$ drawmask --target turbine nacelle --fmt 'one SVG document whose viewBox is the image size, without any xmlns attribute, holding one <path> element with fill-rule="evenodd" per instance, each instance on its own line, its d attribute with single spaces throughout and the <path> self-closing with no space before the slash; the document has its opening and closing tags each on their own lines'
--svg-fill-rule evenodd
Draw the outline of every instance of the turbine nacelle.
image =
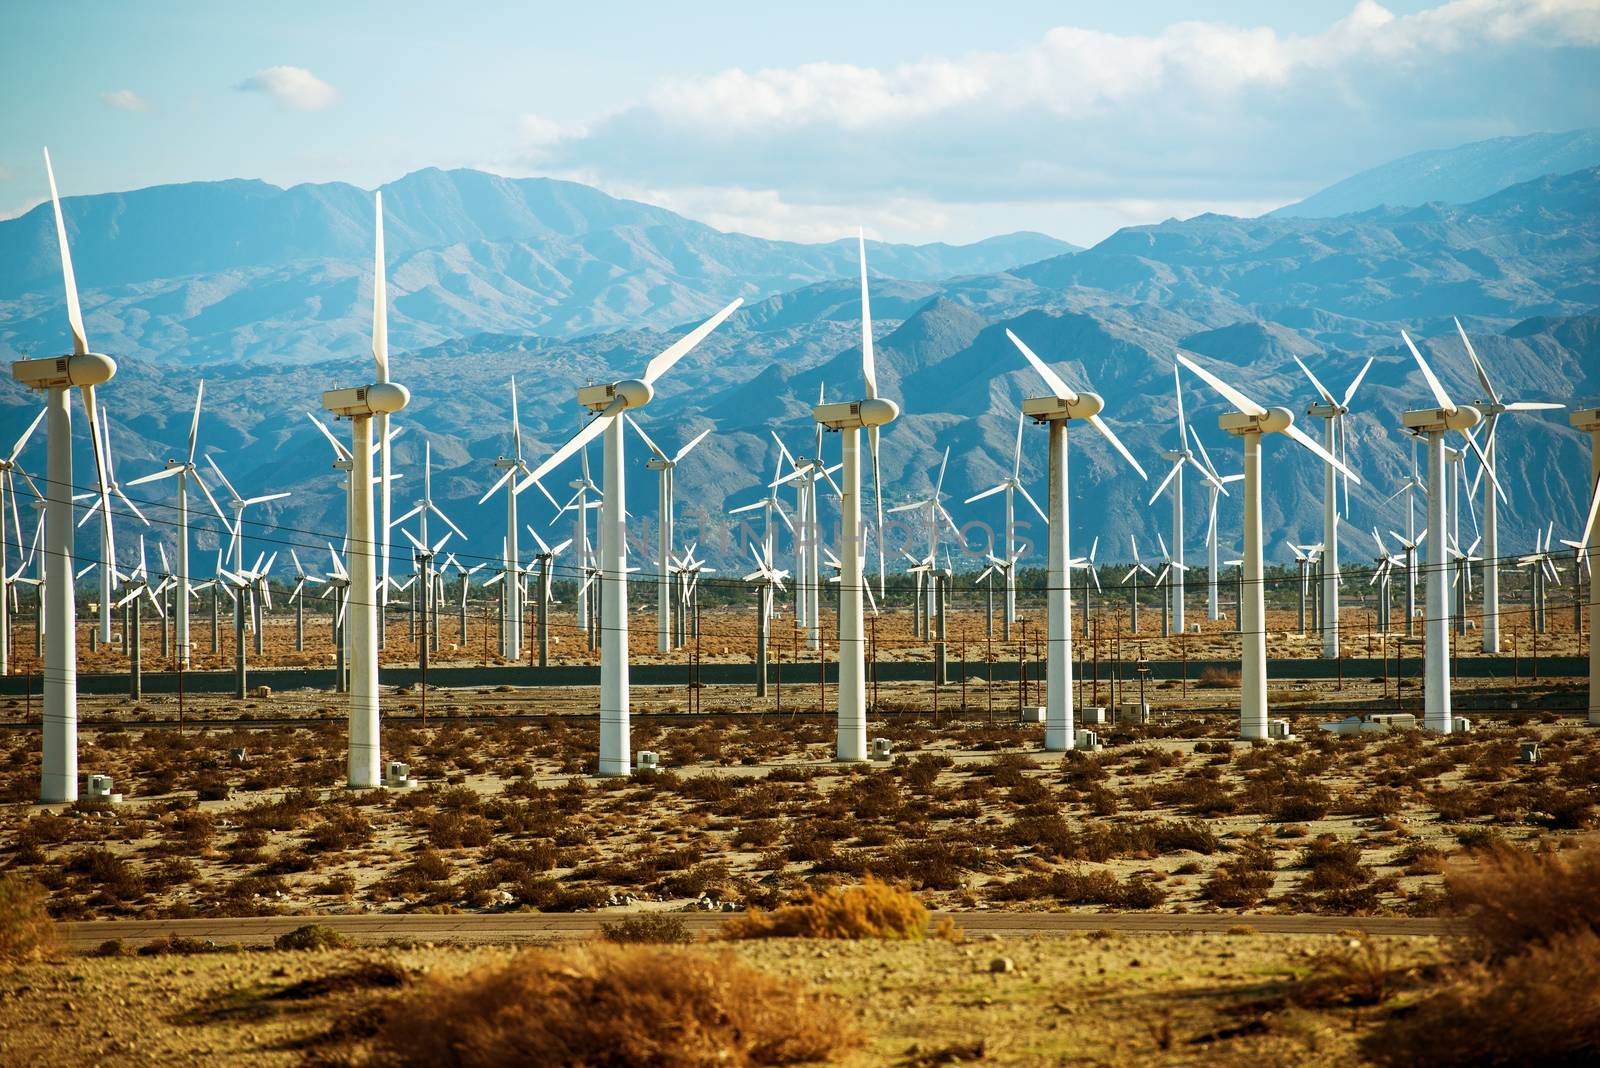
<svg viewBox="0 0 1600 1068">
<path fill-rule="evenodd" d="M 78 355 L 36 358 L 13 361 L 12 374 L 17 381 L 27 387 L 36 389 L 96 386 L 109 381 L 117 372 L 117 364 L 110 356 L 97 353 L 86 353 Z"/>
<path fill-rule="evenodd" d="M 636 379 L 630 379 L 604 385 L 593 385 L 580 388 L 577 393 L 578 404 L 597 412 L 606 410 L 617 400 L 623 401 L 623 408 L 638 409 L 648 404 L 653 397 L 653 387 L 647 382 Z"/>
<path fill-rule="evenodd" d="M 1462 405 L 1454 409 L 1438 408 L 1413 410 L 1402 413 L 1402 423 L 1408 429 L 1419 432 L 1451 430 L 1465 432 L 1477 426 L 1485 417 L 1479 409 L 1470 405 Z"/>
<path fill-rule="evenodd" d="M 852 402 L 839 402 L 817 405 L 812 409 L 815 421 L 832 430 L 886 426 L 899 416 L 899 407 L 892 401 L 882 397 Z"/>
<path fill-rule="evenodd" d="M 1225 431 L 1234 434 L 1283 432 L 1293 424 L 1293 414 L 1289 409 L 1282 407 L 1271 407 L 1258 414 L 1247 414 L 1235 412 L 1225 413 L 1219 417 L 1219 427 Z"/>
<path fill-rule="evenodd" d="M 363 417 L 381 414 L 392 414 L 401 410 L 408 404 L 410 397 L 409 391 L 402 385 L 395 383 L 380 383 L 365 386 L 325 391 L 322 396 L 323 406 L 335 415 L 342 417 Z"/>
<path fill-rule="evenodd" d="M 1039 422 L 1068 419 L 1086 420 L 1099 414 L 1105 407 L 1102 396 L 1090 391 L 1082 391 L 1070 400 L 1057 396 L 1048 396 L 1023 400 L 1022 414 Z"/>
</svg>

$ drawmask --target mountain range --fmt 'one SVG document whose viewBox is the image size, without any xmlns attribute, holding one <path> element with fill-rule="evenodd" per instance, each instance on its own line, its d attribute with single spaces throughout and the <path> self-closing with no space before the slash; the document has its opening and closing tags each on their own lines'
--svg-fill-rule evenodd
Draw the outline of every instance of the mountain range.
<svg viewBox="0 0 1600 1068">
<path fill-rule="evenodd" d="M 1123 560 L 1171 529 L 1168 502 L 1144 503 L 1165 469 L 1158 453 L 1176 443 L 1171 354 L 1178 347 L 1197 354 L 1256 399 L 1303 411 L 1314 394 L 1293 360 L 1297 356 L 1337 391 L 1373 358 L 1349 421 L 1349 457 L 1365 484 L 1352 488 L 1346 560 L 1372 557 L 1370 527 L 1405 530 L 1404 500 L 1386 501 L 1412 466 L 1397 414 L 1429 396 L 1398 332 L 1409 330 L 1457 400 L 1481 394 L 1450 318 L 1460 316 L 1503 396 L 1578 404 L 1600 400 L 1600 168 L 1520 182 L 1469 203 L 1374 207 L 1334 218 L 1204 216 L 1121 230 L 1092 248 L 1007 263 L 1006 247 L 1027 259 L 1030 236 L 962 248 L 870 246 L 879 384 L 906 412 L 883 436 L 886 503 L 925 496 L 948 446 L 947 505 L 960 522 L 999 523 L 995 498 L 966 508 L 958 502 L 1009 472 L 1020 400 L 1040 388 L 1003 333 L 1011 327 L 1076 385 L 1105 395 L 1107 417 L 1153 478 L 1142 484 L 1093 434 L 1073 433 L 1074 545 L 1101 538 L 1099 561 Z M 305 419 L 323 388 L 355 379 L 368 369 L 369 291 L 358 264 L 370 234 L 370 203 L 362 196 L 346 208 L 349 270 L 336 308 L 326 293 L 306 305 L 327 311 L 323 325 L 347 337 L 337 358 L 315 359 L 315 344 L 286 340 L 301 319 L 261 319 L 252 329 L 287 353 L 268 368 L 262 354 L 214 359 L 111 347 L 113 306 L 146 285 L 165 291 L 174 278 L 96 284 L 90 336 L 121 359 L 119 377 L 104 391 L 122 480 L 153 470 L 186 434 L 196 376 L 207 379 L 201 441 L 244 494 L 293 489 L 293 498 L 263 506 L 251 546 L 318 545 L 342 528 L 342 496 L 327 444 Z M 835 399 L 860 389 L 859 305 L 849 242 L 817 247 L 762 242 L 776 251 L 750 271 L 772 280 L 811 264 L 819 278 L 756 297 L 663 380 L 639 423 L 669 451 L 708 425 L 716 428 L 676 476 L 684 534 L 722 561 L 739 554 L 708 517 L 760 498 L 777 460 L 773 430 L 797 453 L 813 448 L 809 409 L 822 387 Z M 574 386 L 632 374 L 705 309 L 662 323 L 640 315 L 628 329 L 578 336 L 523 328 L 467 330 L 394 356 L 395 375 L 414 391 L 396 450 L 400 501 L 415 496 L 424 438 L 433 445 L 435 498 L 472 537 L 470 555 L 491 556 L 503 529 L 503 505 L 475 503 L 493 477 L 492 460 L 510 449 L 510 378 L 517 377 L 526 454 L 535 463 L 578 425 Z M 1550 520 L 1562 531 L 1579 521 L 1588 446 L 1558 413 L 1512 415 L 1501 429 L 1502 545 L 1520 552 Z M 514 222 L 453 215 L 450 236 L 476 226 L 481 236 L 452 247 L 569 247 L 570 231 L 599 248 L 670 223 L 708 250 L 720 241 L 756 262 L 758 245 L 684 221 L 643 222 L 658 210 L 567 190 L 567 211 L 622 214 L 612 230 L 595 217 L 566 223 L 567 235 L 540 238 L 528 228 L 555 212 L 548 204 Z M 1284 439 L 1269 441 L 1264 515 L 1274 558 L 1284 539 L 1321 540 L 1320 463 Z M 53 293 L 9 287 L 55 284 L 53 255 L 13 272 L 0 301 L 29 306 L 38 326 L 8 318 L 9 346 L 26 326 L 60 344 L 63 315 Z M 442 233 L 397 218 L 403 197 L 387 192 L 391 279 L 443 255 L 425 243 Z M 1237 444 L 1216 429 L 1217 397 L 1185 374 L 1186 414 L 1223 472 L 1238 470 Z M 129 243 L 119 274 L 271 258 L 218 239 L 212 248 L 161 251 L 142 269 Z M 629 435 L 629 506 L 640 529 L 654 522 L 655 493 L 641 440 Z M 1206 499 L 1189 476 L 1186 531 L 1191 564 L 1202 554 Z M 119 246 L 146 224 L 127 220 L 73 246 L 84 279 L 97 241 Z M 0 426 L 20 428 L 38 404 L 7 383 L 0 391 Z M 1042 492 L 1043 432 L 1027 429 L 1023 476 Z M 723 262 L 702 266 L 711 307 L 732 295 L 706 280 L 744 284 Z M 221 300 L 186 318 L 174 304 L 166 328 L 196 337 Z M 233 272 L 284 270 L 264 262 L 184 275 L 196 291 Z M 1225 499 L 1218 522 L 1225 548 L 1238 547 L 1238 508 Z M 555 511 L 532 494 L 523 497 L 529 522 L 549 524 Z M 440 304 L 459 295 L 394 281 L 395 288 Z M 100 205 L 75 212 L 79 234 L 88 235 Z M 153 331 L 148 316 L 120 329 L 128 337 Z M 595 285 L 625 304 L 638 289 Z M 464 318 L 479 294 L 470 288 L 456 305 Z M 331 253 L 307 236 L 292 247 Z M 500 305 L 486 298 L 482 314 L 494 320 Z M 988 548 L 976 526 L 969 546 Z"/>
</svg>

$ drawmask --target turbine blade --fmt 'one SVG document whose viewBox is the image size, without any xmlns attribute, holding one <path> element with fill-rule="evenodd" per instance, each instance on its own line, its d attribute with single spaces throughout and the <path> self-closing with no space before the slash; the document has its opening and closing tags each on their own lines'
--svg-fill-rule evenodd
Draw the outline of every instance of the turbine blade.
<svg viewBox="0 0 1600 1068">
<path fill-rule="evenodd" d="M 707 427 L 683 446 L 671 459 L 671 463 L 675 465 L 680 462 L 706 437 L 713 431 L 714 427 Z"/>
<path fill-rule="evenodd" d="M 1298 355 L 1294 355 L 1293 359 L 1311 383 L 1324 402 L 1330 406 L 1337 406 L 1335 399 Z"/>
<path fill-rule="evenodd" d="M 649 361 L 641 378 L 648 385 L 653 385 L 656 380 L 695 347 L 742 304 L 742 298 L 736 298 L 709 319 Z"/>
<path fill-rule="evenodd" d="M 1181 351 L 1174 354 L 1177 360 L 1209 385 L 1226 400 L 1235 406 L 1242 414 L 1254 416 L 1264 415 L 1266 410 L 1248 397 L 1187 357 Z"/>
<path fill-rule="evenodd" d="M 1290 422 L 1282 431 L 1286 435 L 1317 455 L 1356 483 L 1361 485 L 1361 479 L 1352 471 L 1312 438 Z"/>
<path fill-rule="evenodd" d="M 19 455 L 46 414 L 46 409 L 41 408 L 27 427 L 17 440 L 7 459 L 7 463 L 14 463 Z"/>
<path fill-rule="evenodd" d="M 618 397 L 603 411 L 588 423 L 533 471 L 525 481 L 539 481 L 551 472 L 554 468 L 579 451 L 602 432 L 623 410 L 626 403 L 624 398 Z"/>
<path fill-rule="evenodd" d="M 1373 364 L 1375 358 L 1369 357 L 1361 370 L 1345 391 L 1340 406 L 1348 408 L 1358 388 Z"/>
<path fill-rule="evenodd" d="M 668 456 L 656 444 L 631 416 L 625 416 L 627 422 L 655 455 L 663 461 L 668 461 Z"/>
<path fill-rule="evenodd" d="M 1179 459 L 1178 461 L 1174 462 L 1167 475 L 1161 482 L 1156 490 L 1147 503 L 1152 506 L 1167 487 L 1174 479 L 1183 466 L 1183 460 Z"/>
<path fill-rule="evenodd" d="M 1126 447 L 1099 415 L 1088 416 L 1087 422 L 1092 426 L 1114 446 L 1143 479 L 1148 479 L 1148 475 Z"/>
<path fill-rule="evenodd" d="M 1427 363 L 1406 332 L 1402 329 L 1401 334 L 1402 338 L 1414 357 L 1423 375 L 1425 380 L 1439 407 L 1452 412 L 1456 411 L 1456 406 L 1450 399 L 1439 380 Z"/>
<path fill-rule="evenodd" d="M 1042 379 L 1055 397 L 1068 402 L 1075 402 L 1079 395 L 1069 387 L 1060 376 L 1041 359 L 1012 331 L 1007 327 L 1006 334 Z"/>
<path fill-rule="evenodd" d="M 875 399 L 877 395 L 877 384 L 874 353 L 869 289 L 867 275 L 867 263 L 864 240 L 864 233 L 858 226 L 858 240 L 861 306 L 862 358 L 863 374 L 867 399 Z"/>
<path fill-rule="evenodd" d="M 86 338 L 65 224 L 50 157 L 46 147 L 44 156 L 58 240 L 59 253 L 63 276 L 69 323 L 74 338 L 74 355 L 85 355 L 89 350 Z"/>
<path fill-rule="evenodd" d="M 375 213 L 374 299 L 373 310 L 373 353 L 376 364 L 378 383 L 385 383 L 389 381 L 387 324 L 387 302 L 382 200 L 381 190 L 374 193 Z"/>
</svg>

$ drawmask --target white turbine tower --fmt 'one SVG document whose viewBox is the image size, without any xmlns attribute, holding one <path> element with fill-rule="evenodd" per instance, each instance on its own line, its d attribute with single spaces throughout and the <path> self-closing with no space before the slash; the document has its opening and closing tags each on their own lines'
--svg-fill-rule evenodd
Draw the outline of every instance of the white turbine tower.
<svg viewBox="0 0 1600 1068">
<path fill-rule="evenodd" d="M 500 456 L 494 462 L 495 468 L 504 472 L 479 500 L 478 505 L 486 503 L 502 486 L 506 488 L 507 524 L 503 544 L 502 569 L 509 577 L 502 589 L 501 629 L 502 635 L 501 656 L 512 663 L 519 661 L 522 653 L 521 643 L 525 625 L 518 533 L 517 498 L 524 489 L 538 480 L 519 482 L 519 478 L 529 473 L 523 455 L 516 381 L 514 375 L 510 382 L 512 437 L 512 456 Z"/>
<path fill-rule="evenodd" d="M 1413 355 L 1438 406 L 1436 408 L 1402 412 L 1402 424 L 1409 432 L 1426 437 L 1428 448 L 1428 531 L 1433 534 L 1428 540 L 1424 617 L 1425 657 L 1424 698 L 1425 728 L 1445 734 L 1452 731 L 1450 680 L 1448 583 L 1449 547 L 1447 505 L 1448 475 L 1444 436 L 1450 430 L 1460 431 L 1478 455 L 1493 483 L 1498 480 L 1470 431 L 1484 418 L 1476 407 L 1455 405 L 1406 332 L 1400 334 Z"/>
<path fill-rule="evenodd" d="M 1022 436 L 1025 417 L 1019 410 L 1012 472 L 1009 478 L 994 486 L 967 498 L 964 503 L 969 504 L 997 493 L 1004 493 L 1005 510 L 1003 559 L 990 555 L 991 566 L 1002 573 L 1005 583 L 1003 617 L 1003 637 L 1009 641 L 1011 625 L 1016 621 L 1016 597 L 1015 566 L 1018 555 L 1015 544 L 1015 518 L 1014 495 L 1019 493 L 1047 525 L 1048 517 L 1028 492 L 1020 477 L 1020 468 L 1022 456 Z"/>
<path fill-rule="evenodd" d="M 791 473 L 773 481 L 772 486 L 794 484 L 796 491 L 796 513 L 792 531 L 796 559 L 794 604 L 796 625 L 805 631 L 807 649 L 819 649 L 821 633 L 820 610 L 820 558 L 822 550 L 822 531 L 819 508 L 818 480 L 826 481 L 834 491 L 836 498 L 843 495 L 831 476 L 843 468 L 841 464 L 828 467 L 822 457 L 822 425 L 816 424 L 812 455 L 798 458 L 791 455 L 775 432 L 771 433 L 780 450 L 781 457 L 791 465 Z M 825 387 L 819 386 L 818 404 L 823 403 Z"/>
<path fill-rule="evenodd" d="M 646 468 L 657 471 L 659 476 L 657 588 L 658 650 L 665 653 L 672 648 L 672 621 L 671 560 L 673 545 L 674 488 L 675 468 L 714 428 L 707 427 L 669 457 L 630 416 L 629 422 L 654 455 L 646 461 Z"/>
<path fill-rule="evenodd" d="M 1500 652 L 1499 595 L 1498 511 L 1496 488 L 1490 484 L 1485 486 L 1482 527 L 1483 555 L 1483 610 L 1482 627 L 1483 649 L 1487 654 Z M 1467 335 L 1457 318 L 1455 325 L 1486 396 L 1473 404 L 1485 418 L 1487 429 L 1483 450 L 1490 466 L 1496 462 L 1496 436 L 1500 417 L 1509 412 L 1563 409 L 1566 405 L 1555 403 L 1518 401 L 1505 402 L 1492 384 Z"/>
<path fill-rule="evenodd" d="M 1282 432 L 1360 484 L 1360 479 L 1333 455 L 1294 425 L 1292 412 L 1284 408 L 1265 408 L 1179 352 L 1176 358 L 1238 410 L 1218 417 L 1220 428 L 1242 439 L 1244 459 L 1244 547 L 1242 557 L 1242 599 L 1240 618 L 1242 652 L 1241 677 L 1240 737 L 1250 739 L 1267 737 L 1266 645 L 1263 577 L 1260 448 L 1263 433 Z"/>
<path fill-rule="evenodd" d="M 1098 393 L 1074 391 L 1010 329 L 1005 332 L 1051 391 L 1049 396 L 1024 400 L 1022 408 L 1024 415 L 1048 426 L 1048 514 L 1046 712 L 1045 749 L 1061 752 L 1073 748 L 1072 645 L 1070 589 L 1070 541 L 1068 487 L 1067 423 L 1074 419 L 1084 419 L 1102 435 L 1144 479 L 1149 477 L 1099 415 L 1105 405 Z"/>
<path fill-rule="evenodd" d="M 190 664 L 190 617 L 189 600 L 192 587 L 189 562 L 190 526 L 189 484 L 191 480 L 199 487 L 230 536 L 233 529 L 200 474 L 195 462 L 198 426 L 204 390 L 203 380 L 198 383 L 185 460 L 168 459 L 164 469 L 131 481 L 130 487 L 176 476 L 178 485 L 177 556 L 177 603 L 175 609 L 176 645 L 180 667 L 187 669 Z"/>
<path fill-rule="evenodd" d="M 72 493 L 71 418 L 67 392 L 76 386 L 82 393 L 96 466 L 99 504 L 109 516 L 109 491 L 104 464 L 102 426 L 95 399 L 95 387 L 112 379 L 118 367 L 111 357 L 89 351 L 61 207 L 47 149 L 44 156 L 54 214 L 73 348 L 71 355 L 13 361 L 12 374 L 24 387 L 46 391 L 47 449 L 43 609 L 48 623 L 45 637 L 43 687 L 43 755 L 40 800 L 47 803 L 77 801 L 76 617 L 73 566 L 74 531 Z"/>
<path fill-rule="evenodd" d="M 8 674 L 10 652 L 12 583 L 16 580 L 10 572 L 8 562 L 10 544 L 13 538 L 17 541 L 20 555 L 23 527 L 17 503 L 15 474 L 20 472 L 36 497 L 38 493 L 37 487 L 18 462 L 18 458 L 47 412 L 42 407 L 32 421 L 19 437 L 9 455 L 0 459 L 0 579 L 4 579 L 4 588 L 0 588 L 0 676 Z M 15 526 L 14 534 L 8 530 L 8 524 Z"/>
<path fill-rule="evenodd" d="M 907 557 L 914 565 L 909 571 L 918 575 L 918 592 L 919 608 L 926 607 L 923 617 L 924 639 L 929 638 L 928 630 L 940 611 L 941 585 L 938 575 L 938 557 L 940 549 L 940 533 L 942 526 L 947 526 L 959 539 L 961 535 L 959 528 L 942 504 L 942 483 L 947 468 L 950 449 L 946 447 L 930 497 L 897 506 L 888 510 L 891 514 L 921 510 L 925 511 L 924 522 L 927 535 L 927 554 L 919 560 L 907 553 Z M 926 578 L 926 602 L 922 601 L 923 579 Z"/>
<path fill-rule="evenodd" d="M 378 562 L 381 549 L 373 523 L 373 421 L 378 415 L 386 428 L 388 416 L 403 409 L 411 398 L 406 387 L 388 381 L 387 316 L 382 234 L 382 193 L 375 194 L 375 257 L 373 347 L 378 380 L 373 384 L 323 392 L 322 405 L 337 417 L 351 418 L 352 430 L 349 509 L 347 531 L 348 583 L 345 617 L 350 650 L 348 782 L 351 788 L 373 788 L 380 785 L 378 658 L 378 615 L 382 594 Z"/>
<path fill-rule="evenodd" d="M 884 575 L 882 500 L 878 447 L 881 429 L 899 416 L 898 404 L 878 396 L 864 239 L 858 232 L 861 296 L 861 348 L 865 397 L 861 400 L 820 404 L 812 410 L 815 422 L 842 435 L 843 468 L 841 475 L 841 574 L 838 617 L 839 663 L 837 705 L 836 760 L 859 761 L 868 759 L 866 733 L 865 642 L 863 592 L 866 582 L 863 546 L 864 536 L 861 503 L 860 430 L 866 427 L 877 505 L 876 541 L 878 550 L 880 594 Z"/>
<path fill-rule="evenodd" d="M 1170 630 L 1179 634 L 1185 630 L 1184 593 L 1186 568 L 1184 561 L 1183 469 L 1186 464 L 1194 467 L 1217 490 L 1226 495 L 1226 489 L 1207 467 L 1199 462 L 1189 448 L 1178 368 L 1174 365 L 1173 372 L 1177 419 L 1178 446 L 1176 450 L 1163 450 L 1161 457 L 1173 464 L 1148 502 L 1152 506 L 1168 486 L 1172 485 L 1172 531 L 1174 538 L 1166 572 L 1170 576 L 1166 596 L 1170 611 Z"/>
<path fill-rule="evenodd" d="M 1339 478 L 1335 469 L 1328 465 L 1324 472 L 1324 519 L 1321 634 L 1324 658 L 1336 658 L 1339 654 L 1339 592 L 1341 579 L 1338 536 L 1339 507 L 1338 502 Z M 1370 356 L 1340 398 L 1336 399 L 1296 355 L 1295 361 L 1318 393 L 1320 401 L 1307 409 L 1307 415 L 1324 419 L 1324 444 L 1327 451 L 1344 461 L 1347 456 L 1347 433 L 1345 422 L 1353 397 L 1373 362 Z M 1344 516 L 1349 514 L 1349 480 L 1344 479 Z"/>
<path fill-rule="evenodd" d="M 582 387 L 577 392 L 578 403 L 598 415 L 534 470 L 519 488 L 538 481 L 604 431 L 603 494 L 600 529 L 601 658 L 600 739 L 599 774 L 611 776 L 629 775 L 630 748 L 629 731 L 630 708 L 628 654 L 627 571 L 625 555 L 625 487 L 624 450 L 621 418 L 626 411 L 640 409 L 652 400 L 654 382 L 707 336 L 741 305 L 743 299 L 735 299 L 718 313 L 649 361 L 640 378 Z"/>
</svg>

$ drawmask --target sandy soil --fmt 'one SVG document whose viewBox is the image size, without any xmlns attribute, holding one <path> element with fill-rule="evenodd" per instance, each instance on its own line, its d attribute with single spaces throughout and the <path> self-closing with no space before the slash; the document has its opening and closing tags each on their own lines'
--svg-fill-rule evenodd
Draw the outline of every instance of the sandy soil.
<svg viewBox="0 0 1600 1068">
<path fill-rule="evenodd" d="M 1419 997 L 1426 981 L 1412 979 L 1386 1009 L 1299 1006 L 1292 997 L 1321 954 L 1349 948 L 1350 937 L 1189 935 L 1071 935 L 1020 940 L 899 944 L 790 941 L 706 946 L 696 952 L 729 953 L 759 969 L 800 979 L 842 999 L 859 1020 L 868 1043 L 837 1062 L 847 1066 L 952 1063 L 969 1059 L 1005 1065 L 1284 1064 L 1340 1065 L 1358 1063 L 1357 1043 L 1384 1014 Z M 507 957 L 509 949 L 436 947 L 293 952 L 261 951 L 178 957 L 69 958 L 0 975 L 0 1061 L 10 1065 L 237 1065 L 249 1068 L 338 1063 L 360 1054 L 360 1031 L 394 994 L 388 989 L 359 989 L 297 995 L 295 984 L 391 961 L 413 974 L 454 974 Z M 1388 938 L 1380 940 L 1396 971 L 1435 960 L 1443 950 L 1435 939 Z M 996 959 L 1011 961 L 1013 972 L 990 972 Z"/>
<path fill-rule="evenodd" d="M 1137 633 L 1130 626 L 1126 601 L 1095 600 L 1086 637 L 1079 613 L 1073 612 L 1074 638 L 1099 659 L 1238 659 L 1239 645 L 1230 614 L 1220 621 L 1206 621 L 1203 603 L 1190 604 L 1187 622 L 1200 632 L 1162 637 L 1160 608 L 1152 601 L 1141 608 Z M 665 655 L 656 651 L 656 618 L 652 608 L 636 608 L 630 617 L 630 659 L 637 664 L 705 662 L 752 662 L 755 655 L 755 620 L 753 608 L 704 608 L 698 638 Z M 965 605 L 949 614 L 945 631 L 949 658 L 1014 660 L 1043 646 L 1042 610 L 1025 603 L 1008 642 L 997 611 L 992 639 L 988 634 L 981 606 Z M 329 616 L 307 614 L 303 650 L 296 651 L 294 617 L 281 614 L 268 617 L 261 656 L 255 654 L 253 632 L 248 639 L 247 663 L 260 667 L 334 667 Z M 1502 655 L 1523 658 L 1580 655 L 1586 635 L 1574 629 L 1570 606 L 1556 601 L 1547 613 L 1548 631 L 1534 634 L 1525 608 L 1502 614 Z M 464 642 L 454 612 L 440 618 L 439 648 L 429 655 L 432 665 L 502 665 L 494 620 L 484 615 L 488 603 L 471 605 Z M 1341 618 L 1342 652 L 1350 657 L 1421 656 L 1421 624 L 1413 635 L 1376 633 L 1372 611 L 1350 604 Z M 909 605 L 897 605 L 868 623 L 873 655 L 882 660 L 932 660 L 934 644 L 913 634 L 914 619 Z M 1268 655 L 1273 658 L 1320 657 L 1322 644 L 1317 633 L 1301 634 L 1296 609 L 1268 611 Z M 221 620 L 219 652 L 212 653 L 209 604 L 201 605 L 192 619 L 192 669 L 232 667 L 234 637 L 231 614 Z M 551 614 L 551 663 L 595 664 L 598 656 L 568 610 Z M 80 609 L 79 668 L 85 671 L 127 671 L 120 617 L 116 623 L 112 645 L 90 648 L 88 613 Z M 772 655 L 776 661 L 816 663 L 817 652 L 808 650 L 789 613 L 781 609 L 773 622 Z M 383 663 L 416 664 L 418 649 L 405 611 L 391 610 Z M 37 673 L 31 610 L 25 608 L 14 625 L 12 673 Z M 140 653 L 147 671 L 170 669 L 173 660 L 161 656 L 160 621 L 146 615 Z M 1483 655 L 1475 616 L 1468 616 L 1473 628 L 1454 642 L 1455 656 Z M 823 645 L 830 661 L 838 655 L 833 610 L 824 604 Z M 523 647 L 537 653 L 531 634 Z"/>
</svg>

